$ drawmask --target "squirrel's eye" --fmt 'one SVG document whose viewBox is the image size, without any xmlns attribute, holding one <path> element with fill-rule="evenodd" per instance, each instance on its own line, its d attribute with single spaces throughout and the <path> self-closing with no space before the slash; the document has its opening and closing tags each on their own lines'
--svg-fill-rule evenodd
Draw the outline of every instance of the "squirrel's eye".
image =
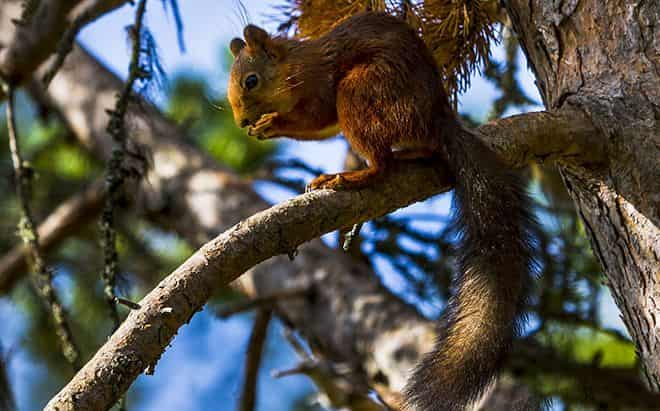
<svg viewBox="0 0 660 411">
<path fill-rule="evenodd" d="M 250 90 L 256 87 L 258 83 L 258 79 L 257 75 L 253 74 L 249 74 L 251 75 L 247 76 L 244 82 L 244 86 L 246 90 Z"/>
</svg>

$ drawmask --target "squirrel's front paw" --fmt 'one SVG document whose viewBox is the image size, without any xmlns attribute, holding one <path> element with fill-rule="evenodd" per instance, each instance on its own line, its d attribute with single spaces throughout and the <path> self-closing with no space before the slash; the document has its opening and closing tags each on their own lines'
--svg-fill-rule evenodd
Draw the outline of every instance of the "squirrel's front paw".
<svg viewBox="0 0 660 411">
<path fill-rule="evenodd" d="M 271 138 L 276 137 L 276 134 L 273 125 L 274 120 L 278 117 L 278 113 L 275 112 L 262 115 L 259 119 L 254 125 L 249 127 L 247 133 L 249 136 L 253 136 L 259 139 L 267 139 Z"/>
<path fill-rule="evenodd" d="M 340 174 L 322 174 L 316 178 L 309 183 L 306 188 L 306 192 L 310 192 L 319 189 L 338 189 L 342 187 L 343 183 L 345 183 L 345 178 Z"/>
</svg>

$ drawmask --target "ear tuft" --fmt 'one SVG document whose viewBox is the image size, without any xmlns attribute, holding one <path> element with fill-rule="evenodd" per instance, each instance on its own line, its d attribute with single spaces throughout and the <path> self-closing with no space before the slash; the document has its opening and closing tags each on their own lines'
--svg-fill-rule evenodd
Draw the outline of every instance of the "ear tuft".
<svg viewBox="0 0 660 411">
<path fill-rule="evenodd" d="M 265 48 L 267 43 L 270 39 L 269 34 L 264 30 L 254 25 L 250 24 L 244 28 L 244 37 L 247 44 L 250 48 L 256 49 L 261 48 Z"/>
<path fill-rule="evenodd" d="M 239 38 L 235 38 L 231 40 L 230 45 L 230 50 L 233 56 L 237 57 L 240 52 L 246 45 L 246 43 L 241 39 Z"/>
</svg>

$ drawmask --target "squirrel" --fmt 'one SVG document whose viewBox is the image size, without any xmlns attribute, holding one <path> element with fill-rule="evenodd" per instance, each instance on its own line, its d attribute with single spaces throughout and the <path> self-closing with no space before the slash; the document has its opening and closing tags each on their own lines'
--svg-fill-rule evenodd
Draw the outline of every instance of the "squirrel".
<svg viewBox="0 0 660 411">
<path fill-rule="evenodd" d="M 396 160 L 439 158 L 447 164 L 455 182 L 454 205 L 454 226 L 459 234 L 457 244 L 457 275 L 453 282 L 456 291 L 447 304 L 435 348 L 420 361 L 404 389 L 404 410 L 466 410 L 477 401 L 497 375 L 516 335 L 521 331 L 529 281 L 534 271 L 534 220 L 522 178 L 506 167 L 496 154 L 485 145 L 476 133 L 463 127 L 450 105 L 437 64 L 420 36 L 403 20 L 382 12 L 362 12 L 346 19 L 318 39 L 298 40 L 272 36 L 254 24 L 244 27 L 244 39 L 234 38 L 229 45 L 235 59 L 231 70 L 227 94 L 237 125 L 248 130 L 248 135 L 264 139 L 286 137 L 302 140 L 321 140 L 335 136 L 340 130 L 354 150 L 369 163 L 366 169 L 318 176 L 309 184 L 310 189 L 358 189 L 374 184 Z"/>
</svg>

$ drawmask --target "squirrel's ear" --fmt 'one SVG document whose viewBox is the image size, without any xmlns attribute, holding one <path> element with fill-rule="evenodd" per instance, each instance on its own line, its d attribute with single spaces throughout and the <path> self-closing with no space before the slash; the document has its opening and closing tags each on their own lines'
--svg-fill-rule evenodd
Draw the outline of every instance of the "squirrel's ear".
<svg viewBox="0 0 660 411">
<path fill-rule="evenodd" d="M 269 34 L 264 30 L 254 25 L 250 24 L 245 27 L 244 32 L 244 37 L 247 44 L 250 48 L 256 49 L 265 47 L 270 38 Z"/>
<path fill-rule="evenodd" d="M 247 25 L 244 30 L 244 35 L 247 45 L 252 49 L 264 51 L 271 59 L 279 61 L 284 56 L 285 52 L 284 48 L 280 45 L 276 44 L 266 31 L 254 25 Z"/>
<path fill-rule="evenodd" d="M 235 38 L 231 40 L 230 44 L 230 48 L 231 52 L 234 57 L 237 57 L 240 52 L 246 45 L 246 44 L 242 39 L 238 38 Z"/>
</svg>

